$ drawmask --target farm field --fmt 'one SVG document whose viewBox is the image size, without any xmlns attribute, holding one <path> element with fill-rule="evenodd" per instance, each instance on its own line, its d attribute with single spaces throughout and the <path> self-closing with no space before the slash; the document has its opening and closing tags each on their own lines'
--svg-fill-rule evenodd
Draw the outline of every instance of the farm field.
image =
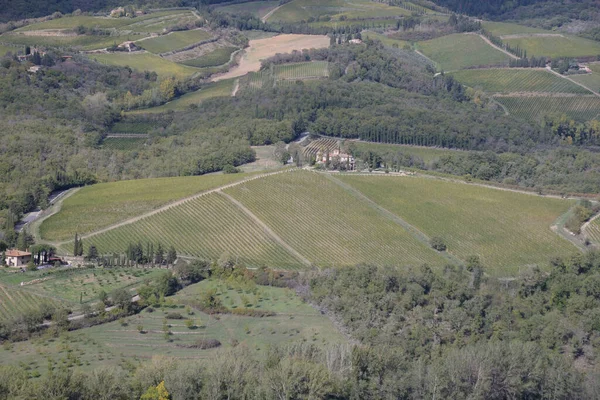
<svg viewBox="0 0 600 400">
<path fill-rule="evenodd" d="M 365 177 L 345 175 L 339 178 L 356 188 L 368 197 L 431 237 L 438 236 L 444 239 L 450 253 L 464 260 L 471 255 L 480 255 L 486 273 L 496 276 L 509 276 L 517 274 L 521 267 L 539 263 L 541 268 L 546 268 L 548 258 L 578 251 L 573 245 L 550 230 L 552 224 L 573 205 L 573 201 L 546 198 L 439 180 L 408 177 Z"/>
<path fill-rule="evenodd" d="M 216 260 L 226 254 L 249 266 L 269 265 L 278 268 L 299 268 L 302 264 L 266 232 L 262 227 L 227 198 L 219 193 L 212 193 L 200 197 L 127 225 L 84 239 L 86 247 L 94 244 L 101 254 L 114 252 L 124 253 L 129 243 L 161 243 L 165 247 L 173 245 L 179 254 L 210 260 Z"/>
<path fill-rule="evenodd" d="M 256 159 L 254 162 L 245 164 L 239 167 L 244 171 L 248 173 L 269 170 L 275 170 L 281 168 L 281 161 L 277 159 L 274 153 L 275 147 L 274 145 L 268 145 L 264 146 L 254 146 L 252 147 L 256 154 Z"/>
<path fill-rule="evenodd" d="M 22 273 L 0 273 L 0 282 L 5 284 L 18 285 L 22 282 L 28 283 L 23 288 L 29 292 L 48 296 L 46 298 L 56 298 L 72 304 L 79 304 L 80 300 L 84 303 L 98 300 L 99 293 L 103 291 L 109 294 L 117 288 L 124 288 L 133 289 L 145 280 L 155 277 L 163 270 L 158 269 L 154 270 L 135 268 L 119 268 L 115 267 L 108 269 L 87 269 L 83 268 L 79 269 L 60 267 L 61 268 Z"/>
<path fill-rule="evenodd" d="M 248 177 L 247 174 L 220 174 L 213 175 L 148 179 L 103 183 L 85 187 L 63 201 L 60 211 L 43 222 L 39 228 L 42 239 L 54 241 L 69 240 L 73 238 L 76 232 L 80 234 L 91 232 L 113 224 L 128 218 L 148 212 L 171 201 L 179 199 L 207 190 L 212 189 Z"/>
<path fill-rule="evenodd" d="M 8 46 L 0 45 L 0 56 L 3 56 L 9 52 L 14 53 L 12 54 L 17 54 L 19 51 L 24 52 L 24 48 L 18 47 Z"/>
<path fill-rule="evenodd" d="M 9 319 L 21 316 L 32 310 L 37 310 L 41 303 L 48 303 L 57 306 L 63 305 L 61 301 L 50 298 L 39 296 L 33 291 L 26 290 L 22 288 L 14 288 L 0 284 L 0 322 Z"/>
<path fill-rule="evenodd" d="M 339 150 L 343 143 L 350 143 L 347 141 L 342 141 L 338 139 L 330 138 L 321 138 L 311 142 L 305 147 L 303 151 L 306 156 L 316 156 L 319 151 L 324 152 L 330 152 L 335 150 Z"/>
<path fill-rule="evenodd" d="M 591 222 L 588 226 L 585 231 L 585 236 L 591 240 L 594 243 L 599 246 L 600 246 L 600 218 L 597 218 Z"/>
<path fill-rule="evenodd" d="M 572 75 L 568 76 L 575 81 L 584 85 L 592 90 L 597 91 L 595 92 L 600 92 L 600 73 L 594 72 L 590 74 Z"/>
<path fill-rule="evenodd" d="M 241 59 L 239 65 L 233 68 L 228 72 L 212 79 L 215 81 L 228 79 L 245 75 L 250 72 L 255 72 L 260 70 L 261 64 L 261 60 L 271 57 L 278 53 L 288 53 L 294 50 L 298 50 L 314 48 L 322 48 L 329 47 L 330 38 L 326 36 L 293 34 L 285 34 L 267 38 L 250 40 L 249 45 Z"/>
<path fill-rule="evenodd" d="M 598 74 L 600 74 L 600 62 L 589 63 L 588 65 L 593 72 L 593 73 Z"/>
<path fill-rule="evenodd" d="M 406 46 L 410 46 L 410 42 L 392 38 L 385 35 L 374 32 L 367 31 L 362 34 L 363 39 L 380 40 L 384 45 L 392 47 L 404 48 Z"/>
<path fill-rule="evenodd" d="M 565 79 L 559 77 L 545 70 L 531 69 L 520 69 L 509 68 L 505 69 L 484 69 L 464 70 L 451 73 L 458 81 L 473 88 L 480 88 L 486 92 L 495 93 L 529 92 L 563 93 L 586 94 L 591 94 L 587 90 Z"/>
<path fill-rule="evenodd" d="M 171 111 L 183 111 L 194 105 L 198 105 L 210 98 L 231 96 L 232 94 L 234 83 L 234 79 L 215 82 L 197 91 L 188 93 L 172 101 L 160 106 L 144 109 L 135 110 L 127 113 L 132 115 L 139 114 L 148 114 L 161 113 Z"/>
<path fill-rule="evenodd" d="M 314 78 L 325 78 L 329 76 L 329 65 L 327 61 L 315 61 L 313 62 L 294 63 L 288 64 L 278 65 L 273 68 L 273 73 L 278 80 L 292 80 Z"/>
<path fill-rule="evenodd" d="M 452 71 L 474 66 L 489 65 L 507 64 L 508 56 L 500 51 L 493 48 L 477 35 L 469 34 L 453 34 L 430 40 L 418 43 L 418 49 L 438 64 L 440 68 L 446 71 Z"/>
<path fill-rule="evenodd" d="M 255 1 L 253 2 L 249 2 L 238 4 L 232 4 L 224 6 L 216 6 L 215 9 L 222 12 L 238 14 L 243 13 L 249 13 L 259 18 L 263 18 L 266 15 L 272 10 L 279 6 L 279 1 Z"/>
<path fill-rule="evenodd" d="M 31 35 L 28 33 L 22 33 L 13 32 L 0 35 L 0 42 L 5 42 L 25 46 L 34 46 L 71 47 L 75 47 L 84 50 L 91 50 L 100 49 L 131 40 L 138 40 L 144 37 L 143 35 L 133 34 L 110 36 L 78 35 L 65 35 L 61 36 L 39 35 Z"/>
<path fill-rule="evenodd" d="M 124 151 L 132 151 L 137 150 L 141 148 L 146 144 L 147 138 L 145 137 L 141 137 L 137 138 L 133 137 L 118 137 L 114 138 L 108 138 L 104 139 L 102 143 L 102 147 L 108 149 Z"/>
<path fill-rule="evenodd" d="M 557 57 L 572 57 L 595 56 L 600 54 L 600 43 L 592 40 L 568 35 L 563 35 L 559 36 L 534 36 L 514 38 L 504 38 L 503 41 L 507 44 L 513 47 L 519 46 L 522 49 L 526 50 L 529 57 L 534 56 L 538 57 L 542 56 L 554 58 Z"/>
<path fill-rule="evenodd" d="M 386 218 L 368 204 L 360 200 L 326 177 L 317 173 L 301 171 L 294 171 L 248 182 L 226 190 L 266 224 L 287 243 L 306 258 L 320 266 L 334 266 L 353 265 L 364 262 L 392 265 L 420 265 L 424 262 L 437 267 L 443 263 L 443 258 L 423 243 L 417 240 L 397 222 Z"/>
<path fill-rule="evenodd" d="M 396 19 L 381 19 L 377 19 L 363 20 L 351 20 L 347 19 L 342 21 L 338 20 L 325 21 L 313 22 L 308 23 L 309 26 L 315 28 L 319 27 L 346 28 L 352 28 L 356 27 L 361 28 L 365 28 L 365 26 L 369 29 L 376 29 L 395 28 L 398 20 Z"/>
<path fill-rule="evenodd" d="M 307 21 L 311 18 L 317 18 L 323 16 L 330 16 L 334 19 L 339 20 L 341 16 L 350 19 L 364 19 L 385 17 L 411 15 L 408 10 L 398 7 L 394 7 L 381 3 L 376 3 L 364 0 L 358 0 L 354 1 L 346 0 L 294 0 L 284 5 L 274 12 L 269 19 L 269 22 L 294 22 Z"/>
<path fill-rule="evenodd" d="M 153 355 L 162 355 L 176 358 L 195 359 L 206 359 L 237 345 L 247 346 L 250 351 L 265 354 L 269 344 L 287 344 L 306 342 L 319 346 L 346 343 L 346 339 L 339 333 L 329 319 L 305 303 L 292 290 L 265 286 L 252 286 L 232 281 L 208 280 L 190 286 L 174 296 L 166 299 L 173 307 L 157 308 L 151 313 L 146 311 L 124 319 L 123 324 L 118 321 L 63 334 L 59 338 L 45 337 L 0 347 L 0 357 L 5 365 L 27 365 L 30 373 L 45 375 L 49 364 L 55 367 L 77 368 L 78 370 L 89 371 L 99 367 L 125 367 L 149 360 Z M 216 290 L 215 296 L 228 308 L 237 309 L 247 297 L 253 302 L 245 306 L 251 309 L 277 312 L 274 316 L 260 318 L 226 314 L 212 316 L 192 308 L 189 314 L 183 304 L 196 304 L 201 294 L 209 290 Z M 189 348 L 200 339 L 218 339 L 222 346 L 214 349 Z M 166 319 L 170 333 L 169 340 L 165 339 L 163 328 L 165 319 L 169 313 L 180 313 L 184 319 Z M 187 318 L 197 326 L 191 329 L 186 326 Z M 138 330 L 138 326 L 143 327 L 143 335 Z"/>
<path fill-rule="evenodd" d="M 239 49 L 235 47 L 222 47 L 217 49 L 198 58 L 187 60 L 180 63 L 182 64 L 198 68 L 211 67 L 223 65 L 229 62 L 233 53 Z"/>
<path fill-rule="evenodd" d="M 139 46 L 152 53 L 159 54 L 182 49 L 188 46 L 207 40 L 211 38 L 211 34 L 201 29 L 195 29 L 193 30 L 172 32 L 168 34 L 149 39 L 144 40 L 137 43 Z"/>
<path fill-rule="evenodd" d="M 108 65 L 127 66 L 139 71 L 155 71 L 159 76 L 166 77 L 174 76 L 178 78 L 184 78 L 193 75 L 199 71 L 198 69 L 172 62 L 150 53 L 135 54 L 123 53 L 116 53 L 112 54 L 94 54 L 89 56 L 92 60 Z"/>
<path fill-rule="evenodd" d="M 583 122 L 596 118 L 600 115 L 600 98 L 592 95 L 588 96 L 562 97 L 527 96 L 517 97 L 496 96 L 495 100 L 505 106 L 511 114 L 531 121 L 539 121 L 544 115 L 553 114 L 565 114 L 576 121 Z"/>
<path fill-rule="evenodd" d="M 491 33 L 495 36 L 501 37 L 505 35 L 522 34 L 551 33 L 555 33 L 554 32 L 538 28 L 535 28 L 517 24 L 501 22 L 483 21 L 482 26 L 485 30 Z"/>
</svg>

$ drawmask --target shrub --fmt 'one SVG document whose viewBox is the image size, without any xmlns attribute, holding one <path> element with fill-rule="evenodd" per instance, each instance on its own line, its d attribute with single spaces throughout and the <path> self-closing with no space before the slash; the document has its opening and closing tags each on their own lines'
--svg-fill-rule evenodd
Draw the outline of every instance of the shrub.
<svg viewBox="0 0 600 400">
<path fill-rule="evenodd" d="M 184 317 L 179 313 L 171 312 L 173 313 L 169 313 L 166 315 L 166 319 L 184 319 Z"/>
<path fill-rule="evenodd" d="M 447 247 L 443 239 L 439 237 L 432 237 L 430 241 L 430 244 L 432 248 L 438 251 L 443 252 L 441 251 L 446 251 Z"/>
<path fill-rule="evenodd" d="M 193 348 L 205 350 L 206 349 L 216 348 L 221 346 L 221 342 L 219 340 L 215 339 L 210 339 L 198 338 L 193 344 L 187 345 L 180 345 L 180 347 Z"/>
</svg>

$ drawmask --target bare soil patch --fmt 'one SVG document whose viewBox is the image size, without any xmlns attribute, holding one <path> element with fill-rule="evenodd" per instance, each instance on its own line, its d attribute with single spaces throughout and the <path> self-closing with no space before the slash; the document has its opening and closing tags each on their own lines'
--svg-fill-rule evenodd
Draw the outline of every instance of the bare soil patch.
<svg viewBox="0 0 600 400">
<path fill-rule="evenodd" d="M 248 47 L 241 58 L 238 66 L 233 68 L 228 72 L 219 76 L 214 77 L 213 81 L 228 79 L 245 75 L 250 72 L 255 72 L 260 70 L 262 60 L 266 59 L 273 56 L 278 53 L 288 53 L 294 50 L 298 50 L 314 48 L 323 48 L 329 46 L 330 40 L 327 36 L 292 34 L 285 34 L 269 38 L 263 39 L 251 40 Z"/>
<path fill-rule="evenodd" d="M 12 35 L 32 36 L 41 37 L 73 37 L 78 35 L 75 32 L 67 30 L 57 29 L 50 29 L 46 30 L 33 30 L 29 31 L 11 32 Z"/>
</svg>

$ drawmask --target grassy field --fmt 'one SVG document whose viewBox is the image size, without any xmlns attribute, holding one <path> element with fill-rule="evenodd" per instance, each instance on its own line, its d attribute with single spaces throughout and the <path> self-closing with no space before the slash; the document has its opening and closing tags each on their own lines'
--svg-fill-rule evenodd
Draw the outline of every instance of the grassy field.
<svg viewBox="0 0 600 400">
<path fill-rule="evenodd" d="M 239 14 L 244 13 L 249 13 L 259 18 L 262 18 L 272 10 L 279 6 L 279 1 L 254 1 L 238 4 L 234 4 L 223 6 L 218 6 L 214 8 L 219 11 L 229 13 Z"/>
<path fill-rule="evenodd" d="M 193 200 L 125 226 L 85 239 L 84 243 L 96 245 L 101 253 L 124 252 L 129 243 L 159 242 L 166 246 L 174 245 L 179 254 L 210 260 L 217 260 L 226 253 L 250 267 L 267 265 L 279 268 L 295 269 L 301 266 L 300 261 L 290 254 L 242 210 L 221 194 L 213 193 Z"/>
<path fill-rule="evenodd" d="M 576 247 L 553 232 L 550 227 L 560 215 L 564 214 L 574 203 L 570 201 L 546 198 L 433 179 L 405 177 L 378 177 L 342 176 L 341 180 L 355 187 L 368 197 L 431 237 L 438 236 L 444 239 L 450 253 L 464 260 L 471 255 L 480 255 L 488 274 L 498 276 L 514 275 L 524 266 L 538 263 L 545 269 L 550 258 L 576 252 Z"/>
<path fill-rule="evenodd" d="M 599 74 L 600 74 L 600 62 L 596 62 L 588 64 L 590 68 L 594 73 Z"/>
<path fill-rule="evenodd" d="M 140 314 L 128 317 L 122 323 L 118 321 L 63 334 L 58 338 L 47 336 L 31 341 L 20 342 L 0 347 L 0 357 L 4 365 L 24 365 L 33 376 L 47 374 L 49 364 L 52 368 L 64 367 L 87 371 L 100 367 L 127 367 L 147 360 L 156 355 L 190 359 L 205 359 L 213 356 L 223 349 L 228 349 L 235 345 L 247 346 L 250 351 L 265 354 L 271 344 L 311 343 L 318 346 L 347 343 L 345 338 L 339 333 L 328 318 L 301 301 L 293 291 L 281 288 L 256 286 L 229 281 L 209 280 L 188 287 L 168 300 L 174 306 L 167 308 L 157 308 L 151 313 L 145 311 Z M 251 299 L 253 304 L 247 303 L 247 308 L 277 312 L 274 316 L 258 318 L 225 314 L 212 316 L 193 309 L 187 311 L 183 304 L 195 303 L 202 292 L 215 289 L 216 295 L 226 307 L 233 309 L 238 308 L 246 298 Z M 221 343 L 220 348 L 204 350 L 186 347 L 195 343 L 199 339 L 218 339 Z M 189 329 L 183 320 L 166 319 L 169 336 L 166 340 L 163 329 L 167 313 L 179 313 L 197 326 Z M 139 333 L 138 326 L 142 326 L 144 333 Z"/>
<path fill-rule="evenodd" d="M 211 35 L 206 31 L 199 29 L 195 29 L 196 30 L 180 31 L 174 32 L 154 38 L 144 40 L 137 43 L 142 48 L 153 53 L 158 54 L 179 50 L 196 43 L 210 39 Z"/>
<path fill-rule="evenodd" d="M 591 74 L 571 75 L 570 78 L 574 80 L 597 92 L 600 92 L 600 73 L 594 72 Z"/>
<path fill-rule="evenodd" d="M 468 86 L 475 88 L 479 88 L 487 92 L 494 93 L 530 92 L 566 93 L 583 94 L 590 94 L 590 92 L 579 86 L 565 79 L 559 77 L 545 70 L 521 69 L 475 69 L 458 71 L 451 74 L 459 81 Z"/>
<path fill-rule="evenodd" d="M 600 42 L 590 40 L 574 36 L 565 35 L 563 36 L 557 36 L 545 37 L 535 36 L 516 38 L 508 38 L 502 39 L 505 43 L 513 47 L 519 46 L 522 49 L 526 50 L 529 57 L 534 56 L 538 57 L 542 56 L 554 58 L 557 57 L 572 57 L 595 56 L 600 54 Z"/>
<path fill-rule="evenodd" d="M 479 36 L 470 34 L 453 34 L 431 40 L 418 43 L 418 49 L 434 61 L 438 63 L 441 68 L 447 71 L 452 71 L 474 66 L 487 65 L 507 64 L 508 56 L 490 46 L 482 39 Z"/>
<path fill-rule="evenodd" d="M 524 34 L 547 33 L 553 33 L 552 31 L 548 31 L 543 29 L 535 28 L 517 24 L 511 23 L 497 22 L 485 21 L 482 23 L 482 27 L 489 32 L 490 32 L 495 36 L 499 36 L 515 34 Z"/>
<path fill-rule="evenodd" d="M 534 97 L 529 96 L 521 97 L 495 97 L 496 100 L 507 108 L 510 114 L 532 121 L 540 121 L 544 115 L 553 114 L 564 114 L 573 119 L 582 122 L 600 117 L 600 98 L 597 97 L 593 96 L 557 97 L 542 97 L 538 96 Z"/>
<path fill-rule="evenodd" d="M 351 265 L 366 262 L 393 265 L 418 265 L 425 263 L 439 266 L 444 260 L 425 245 L 416 239 L 395 221 L 389 220 L 369 205 L 351 195 L 344 189 L 324 176 L 316 173 L 300 171 L 296 171 L 256 180 L 230 189 L 226 191 L 248 208 L 286 242 L 311 261 L 322 266 L 336 266 Z"/>
<path fill-rule="evenodd" d="M 21 316 L 31 310 L 37 310 L 42 302 L 58 306 L 65 305 L 60 300 L 41 296 L 33 291 L 18 287 L 18 288 L 0 284 L 0 322 L 4 320 Z"/>
<path fill-rule="evenodd" d="M 32 36 L 14 33 L 7 33 L 0 36 L 0 42 L 11 43 L 24 46 L 40 46 L 63 47 L 72 47 L 84 50 L 92 50 L 104 48 L 130 40 L 139 40 L 145 36 L 138 34 L 131 34 L 112 36 L 96 36 L 90 35 L 68 36 Z"/>
<path fill-rule="evenodd" d="M 105 227 L 123 220 L 152 210 L 171 201 L 185 197 L 242 179 L 248 176 L 244 174 L 221 174 L 201 176 L 162 178 L 104 183 L 82 188 L 75 194 L 64 200 L 60 212 L 50 217 L 43 222 L 40 228 L 42 238 L 53 241 L 68 240 L 73 238 L 75 233 L 87 233 Z"/>
<path fill-rule="evenodd" d="M 211 67 L 223 65 L 229 62 L 233 53 L 239 49 L 235 47 L 221 47 L 198 58 L 188 60 L 181 62 L 182 64 L 198 68 Z"/>
<path fill-rule="evenodd" d="M 385 35 L 374 32 L 367 31 L 362 34 L 363 39 L 368 39 L 377 40 L 381 41 L 384 45 L 392 47 L 404 48 L 406 46 L 410 46 L 410 42 L 392 38 Z"/>
<path fill-rule="evenodd" d="M 172 62 L 153 54 L 145 53 L 139 54 L 117 53 L 111 54 L 96 54 L 90 55 L 90 58 L 106 65 L 126 66 L 139 71 L 155 71 L 159 76 L 166 77 L 174 76 L 178 78 L 183 78 L 188 77 L 198 72 L 198 69 L 191 67 L 182 65 Z"/>
<path fill-rule="evenodd" d="M 293 22 L 308 21 L 309 18 L 316 18 L 322 16 L 330 16 L 334 19 L 339 20 L 341 16 L 350 19 L 364 19 L 410 15 L 409 11 L 399 7 L 393 7 L 386 4 L 372 2 L 365 0 L 294 0 L 282 6 L 269 18 L 269 22 L 275 22 L 279 21 L 288 22 Z"/>
<path fill-rule="evenodd" d="M 170 111 L 184 111 L 193 105 L 199 105 L 205 100 L 210 98 L 231 96 L 235 79 L 230 79 L 213 83 L 200 90 L 186 94 L 172 101 L 161 106 L 145 109 L 136 110 L 128 113 L 133 115 L 136 114 L 159 113 Z"/>
<path fill-rule="evenodd" d="M 124 151 L 133 151 L 138 150 L 144 146 L 147 140 L 146 136 L 138 138 L 132 137 L 123 138 L 119 137 L 120 138 L 106 138 L 102 143 L 102 147 L 108 149 Z"/>
<path fill-rule="evenodd" d="M 584 233 L 585 233 L 585 236 L 589 238 L 592 242 L 599 246 L 600 246 L 600 218 L 596 218 L 587 228 Z"/>
<path fill-rule="evenodd" d="M 24 46 L 23 48 L 19 47 L 9 46 L 0 45 L 0 56 L 3 56 L 9 52 L 13 53 L 11 54 L 16 54 L 20 51 L 24 53 Z"/>
</svg>

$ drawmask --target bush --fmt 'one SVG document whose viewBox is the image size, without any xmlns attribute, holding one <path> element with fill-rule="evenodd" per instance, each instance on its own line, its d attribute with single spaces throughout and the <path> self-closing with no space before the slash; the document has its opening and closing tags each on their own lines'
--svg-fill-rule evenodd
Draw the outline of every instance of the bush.
<svg viewBox="0 0 600 400">
<path fill-rule="evenodd" d="M 215 339 L 205 339 L 201 338 L 196 340 L 193 344 L 187 345 L 180 345 L 180 347 L 193 348 L 205 350 L 206 349 L 216 348 L 221 346 L 221 342 L 219 340 Z"/>
<path fill-rule="evenodd" d="M 439 237 L 432 237 L 430 241 L 430 244 L 432 248 L 438 251 L 443 252 L 441 251 L 446 251 L 447 247 L 443 239 Z"/>
<path fill-rule="evenodd" d="M 223 173 L 228 174 L 233 174 L 241 172 L 241 170 L 229 164 L 228 164 L 223 167 Z"/>
<path fill-rule="evenodd" d="M 178 319 L 176 320 L 184 319 L 184 317 L 179 313 L 168 313 L 166 316 L 167 319 Z"/>
</svg>

